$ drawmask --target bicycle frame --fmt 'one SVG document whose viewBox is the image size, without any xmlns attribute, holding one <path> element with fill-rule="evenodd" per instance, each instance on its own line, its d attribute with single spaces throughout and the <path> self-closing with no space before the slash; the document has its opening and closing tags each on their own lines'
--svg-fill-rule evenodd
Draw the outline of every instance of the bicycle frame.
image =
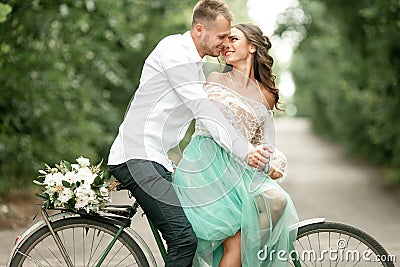
<svg viewBox="0 0 400 267">
<path fill-rule="evenodd" d="M 52 236 L 64 259 L 67 264 L 68 267 L 73 267 L 72 261 L 71 260 L 66 251 L 65 247 L 62 243 L 60 238 L 58 234 L 54 232 L 54 231 L 49 220 L 49 217 L 47 212 L 45 208 L 43 206 L 42 209 L 42 215 L 46 224 L 50 231 Z"/>
<path fill-rule="evenodd" d="M 150 225 L 151 230 L 155 238 L 158 247 L 161 253 L 162 257 L 165 263 L 167 252 L 166 254 L 166 249 L 163 242 L 161 237 L 157 229 L 151 220 L 147 219 Z M 289 228 L 290 230 L 294 229 L 298 229 L 300 227 L 307 225 L 321 223 L 325 221 L 325 218 L 314 218 L 306 220 L 297 223 L 297 224 L 293 225 Z M 293 263 L 295 267 L 301 267 L 301 264 L 299 260 L 294 257 L 293 258 Z M 294 250 L 294 247 L 292 244 L 291 250 L 295 251 Z"/>
<path fill-rule="evenodd" d="M 155 238 L 156 242 L 161 254 L 164 261 L 165 263 L 166 259 L 166 255 L 167 255 L 166 249 L 163 242 L 161 237 L 158 231 L 158 230 L 154 224 L 151 220 L 147 219 L 150 225 L 151 230 Z"/>
<path fill-rule="evenodd" d="M 156 241 L 158 247 L 160 251 L 164 261 L 165 263 L 166 257 L 166 250 L 164 244 L 158 231 L 154 224 L 148 219 L 149 224 Z M 294 225 L 290 226 L 289 230 L 297 229 L 304 226 L 312 224 L 316 224 L 321 223 L 325 221 L 325 218 L 314 218 L 302 221 L 301 221 Z M 293 258 L 293 263 L 295 267 L 301 267 L 301 264 L 299 260 L 294 257 Z M 291 250 L 291 251 L 295 251 L 294 246 L 292 243 Z"/>
</svg>

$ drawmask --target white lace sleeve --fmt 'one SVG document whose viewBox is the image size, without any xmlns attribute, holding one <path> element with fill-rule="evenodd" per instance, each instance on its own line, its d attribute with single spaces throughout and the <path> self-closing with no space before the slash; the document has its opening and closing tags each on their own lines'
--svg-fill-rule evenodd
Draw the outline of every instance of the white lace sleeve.
<svg viewBox="0 0 400 267">
<path fill-rule="evenodd" d="M 282 181 L 286 178 L 287 174 L 287 159 L 285 155 L 279 150 L 276 148 L 275 147 L 274 151 L 270 166 L 271 167 L 275 169 L 275 171 L 276 171 L 282 174 L 282 177 L 276 180 L 277 181 Z"/>
<path fill-rule="evenodd" d="M 263 144 L 272 145 L 274 152 L 271 161 L 270 166 L 283 175 L 278 181 L 284 179 L 287 174 L 287 161 L 285 155 L 274 146 L 275 142 L 275 131 L 273 119 L 273 112 L 266 108 L 264 104 L 240 95 L 237 93 L 225 87 L 218 84 L 209 83 L 206 88 L 206 92 L 209 98 L 220 110 L 227 120 L 237 131 L 240 134 L 248 140 L 251 144 L 255 146 Z M 194 137 L 197 135 L 210 136 L 210 134 L 200 122 L 196 121 Z M 245 162 L 246 168 L 253 168 L 246 163 Z"/>
</svg>

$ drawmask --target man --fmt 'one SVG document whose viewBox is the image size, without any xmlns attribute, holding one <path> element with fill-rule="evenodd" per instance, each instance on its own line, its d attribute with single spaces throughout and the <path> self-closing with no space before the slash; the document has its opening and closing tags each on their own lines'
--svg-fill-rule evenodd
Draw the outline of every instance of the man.
<svg viewBox="0 0 400 267">
<path fill-rule="evenodd" d="M 183 34 L 172 35 L 163 39 L 146 59 L 142 72 L 139 87 L 111 148 L 108 164 L 112 173 L 126 188 L 130 190 L 146 214 L 161 232 L 168 246 L 166 266 L 191 266 L 197 245 L 197 239 L 181 207 L 171 182 L 171 173 L 174 167 L 167 155 L 168 150 L 177 145 L 184 135 L 192 118 L 200 120 L 209 131 L 215 140 L 238 157 L 244 159 L 252 166 L 257 167 L 261 170 L 268 161 L 263 155 L 264 147 L 254 147 L 233 129 L 216 107 L 208 100 L 203 88 L 205 79 L 202 69 L 205 55 L 217 57 L 227 44 L 233 17 L 227 6 L 219 0 L 202 0 L 194 7 L 191 31 Z"/>
</svg>

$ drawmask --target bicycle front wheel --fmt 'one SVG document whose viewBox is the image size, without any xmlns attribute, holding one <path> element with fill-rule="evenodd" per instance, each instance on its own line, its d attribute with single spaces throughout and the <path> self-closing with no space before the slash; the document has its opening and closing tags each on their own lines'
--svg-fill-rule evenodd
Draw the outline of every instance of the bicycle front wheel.
<svg viewBox="0 0 400 267">
<path fill-rule="evenodd" d="M 71 218 L 66 218 L 52 223 L 54 231 L 58 234 L 74 266 L 96 266 L 107 247 L 116 235 L 118 227 L 112 224 L 88 218 L 76 217 Z M 44 266 L 67 266 L 47 226 L 43 226 L 31 235 L 19 248 L 11 262 L 10 267 Z M 123 232 L 106 256 L 101 266 L 133 266 L 148 267 L 149 265 L 143 252 L 137 243 L 127 233 Z"/>
<path fill-rule="evenodd" d="M 296 256 L 301 266 L 360 266 L 365 267 L 370 266 L 374 266 L 394 267 L 394 256 L 389 255 L 382 245 L 372 237 L 363 231 L 354 227 L 344 224 L 331 222 L 315 223 L 298 228 L 298 235 L 295 244 Z"/>
</svg>

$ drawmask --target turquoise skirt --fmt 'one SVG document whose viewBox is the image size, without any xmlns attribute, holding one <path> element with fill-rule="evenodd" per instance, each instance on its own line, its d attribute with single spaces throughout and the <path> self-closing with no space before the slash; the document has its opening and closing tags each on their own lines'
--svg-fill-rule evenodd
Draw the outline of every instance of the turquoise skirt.
<svg viewBox="0 0 400 267">
<path fill-rule="evenodd" d="M 261 266 L 286 266 L 290 260 L 290 251 L 298 230 L 291 227 L 298 222 L 297 212 L 289 195 L 272 179 L 233 156 L 215 142 L 212 138 L 204 136 L 194 136 L 183 152 L 183 156 L 173 176 L 174 186 L 185 213 L 191 223 L 199 241 L 193 266 L 218 266 L 223 253 L 222 243 L 226 238 L 235 235 L 239 230 L 241 234 L 242 266 L 252 267 Z"/>
</svg>

